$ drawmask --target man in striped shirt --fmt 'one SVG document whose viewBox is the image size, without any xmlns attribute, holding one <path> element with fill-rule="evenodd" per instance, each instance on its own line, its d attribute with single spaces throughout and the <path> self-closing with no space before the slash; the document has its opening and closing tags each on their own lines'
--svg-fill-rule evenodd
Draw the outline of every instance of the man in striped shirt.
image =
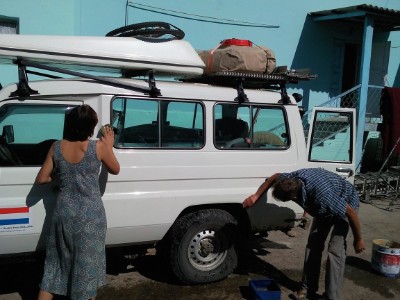
<svg viewBox="0 0 400 300">
<path fill-rule="evenodd" d="M 359 205 L 359 199 L 356 189 L 348 181 L 336 174 L 321 168 L 310 168 L 302 169 L 289 173 L 277 173 L 268 178 L 259 188 L 257 192 L 244 200 L 243 206 L 248 207 L 254 204 L 270 187 L 274 187 L 273 196 L 282 201 L 288 201 L 293 200 L 314 217 L 308 240 L 305 256 L 302 284 L 295 297 L 298 299 L 338 299 L 344 274 L 346 255 L 346 239 L 350 224 L 354 238 L 353 245 L 356 253 L 360 253 L 366 248 L 361 235 L 360 224 L 356 211 Z M 325 294 L 321 297 L 317 295 L 322 255 L 325 242 L 332 228 L 328 249 L 328 257 L 325 281 Z"/>
</svg>

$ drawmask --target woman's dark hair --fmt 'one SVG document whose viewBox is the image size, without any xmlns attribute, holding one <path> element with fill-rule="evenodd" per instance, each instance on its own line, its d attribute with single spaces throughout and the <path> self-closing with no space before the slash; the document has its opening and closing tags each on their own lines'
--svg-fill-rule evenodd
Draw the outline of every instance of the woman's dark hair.
<svg viewBox="0 0 400 300">
<path fill-rule="evenodd" d="M 300 180 L 295 178 L 284 178 L 280 180 L 274 185 L 274 189 L 272 193 L 274 197 L 282 201 L 287 201 L 291 200 L 296 199 L 298 194 L 300 190 L 301 184 Z"/>
<path fill-rule="evenodd" d="M 84 104 L 73 108 L 70 112 L 66 114 L 65 118 L 64 129 L 64 138 L 70 141 L 84 141 L 93 135 L 94 129 L 98 122 L 97 113 L 88 105 Z"/>
</svg>

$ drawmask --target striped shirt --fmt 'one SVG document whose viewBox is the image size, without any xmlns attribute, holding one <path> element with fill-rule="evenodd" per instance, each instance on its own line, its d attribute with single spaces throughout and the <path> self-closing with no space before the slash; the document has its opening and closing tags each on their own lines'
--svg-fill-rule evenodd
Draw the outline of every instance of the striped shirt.
<svg viewBox="0 0 400 300">
<path fill-rule="evenodd" d="M 346 203 L 354 209 L 358 209 L 359 203 L 358 193 L 352 184 L 340 176 L 334 173 L 321 168 L 309 168 L 307 169 L 302 169 L 289 173 L 281 173 L 277 180 L 285 178 L 297 178 L 301 180 L 302 184 L 302 189 L 300 194 L 297 198 L 296 203 L 303 207 L 306 212 L 313 216 L 336 216 L 341 218 L 345 218 L 346 208 Z"/>
</svg>

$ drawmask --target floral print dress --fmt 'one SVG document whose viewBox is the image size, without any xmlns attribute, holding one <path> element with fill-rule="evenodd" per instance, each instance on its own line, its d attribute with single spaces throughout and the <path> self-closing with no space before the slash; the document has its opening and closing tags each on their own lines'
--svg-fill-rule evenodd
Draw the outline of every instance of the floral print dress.
<svg viewBox="0 0 400 300">
<path fill-rule="evenodd" d="M 70 163 L 65 160 L 61 151 L 61 141 L 55 142 L 54 157 L 55 170 L 58 174 L 61 184 L 47 242 L 44 274 L 40 288 L 53 294 L 65 295 L 72 299 L 88 299 L 96 296 L 97 288 L 105 284 L 106 265 L 105 252 L 105 238 L 107 225 L 105 212 L 101 197 L 98 180 L 101 163 L 98 159 L 96 153 L 96 141 L 90 140 L 84 158 L 78 163 Z"/>
</svg>

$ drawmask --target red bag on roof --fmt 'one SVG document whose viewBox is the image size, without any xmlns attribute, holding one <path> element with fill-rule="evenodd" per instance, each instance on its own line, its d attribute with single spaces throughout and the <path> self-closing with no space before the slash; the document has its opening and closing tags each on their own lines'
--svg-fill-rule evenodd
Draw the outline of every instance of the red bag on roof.
<svg viewBox="0 0 400 300">
<path fill-rule="evenodd" d="M 230 38 L 232 39 L 227 39 L 223 40 L 220 44 L 222 46 L 233 46 L 231 45 L 238 46 L 243 46 L 252 47 L 253 45 L 253 44 L 250 40 L 246 40 L 240 39 Z"/>
<path fill-rule="evenodd" d="M 217 47 L 211 50 L 199 51 L 199 55 L 202 59 L 206 66 L 205 73 L 213 73 L 223 71 L 231 71 L 253 73 L 268 74 L 272 73 L 276 66 L 276 61 L 275 56 L 272 50 L 266 47 L 256 45 L 250 41 L 246 40 L 232 38 L 223 40 Z"/>
</svg>

